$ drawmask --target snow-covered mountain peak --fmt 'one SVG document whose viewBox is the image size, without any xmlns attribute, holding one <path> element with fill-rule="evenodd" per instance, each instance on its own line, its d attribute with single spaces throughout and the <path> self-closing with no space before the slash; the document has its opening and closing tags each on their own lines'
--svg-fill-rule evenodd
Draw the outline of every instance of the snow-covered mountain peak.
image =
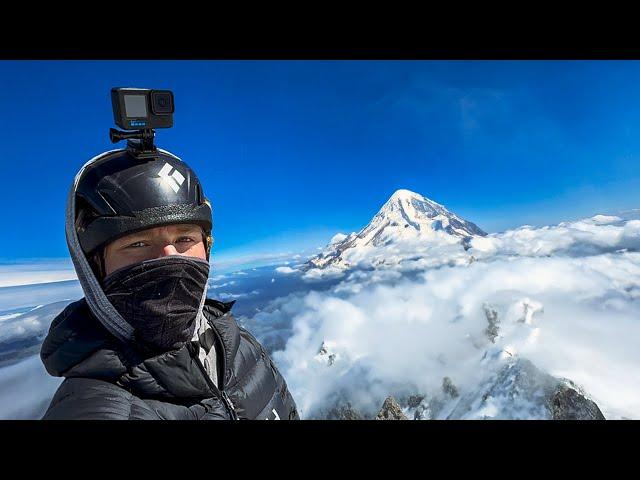
<svg viewBox="0 0 640 480">
<path fill-rule="evenodd" d="M 400 189 L 395 191 L 374 217 L 369 225 L 362 230 L 358 235 L 365 233 L 380 233 L 378 228 L 398 227 L 401 233 L 395 237 L 404 238 L 415 236 L 415 231 L 425 233 L 436 231 L 442 231 L 458 237 L 464 237 L 476 235 L 483 236 L 487 234 L 473 224 L 457 216 L 442 205 L 419 194 L 405 189 Z M 379 237 L 370 239 L 376 247 L 381 244 Z"/>
<path fill-rule="evenodd" d="M 409 200 L 415 198 L 422 200 L 424 197 L 418 193 L 405 189 L 397 189 L 392 195 L 389 200 L 389 202 L 396 200 Z"/>
<path fill-rule="evenodd" d="M 404 189 L 398 189 L 393 194 L 380 210 L 378 215 L 382 215 L 391 216 L 395 214 L 404 214 L 411 219 L 413 217 L 418 218 L 423 215 L 428 215 L 435 216 L 447 210 L 441 205 L 428 199 L 417 193 Z"/>
<path fill-rule="evenodd" d="M 372 222 L 382 219 L 388 219 L 402 223 L 407 224 L 415 229 L 420 230 L 422 225 L 426 222 L 431 223 L 431 219 L 435 218 L 441 215 L 446 224 L 449 224 L 445 219 L 453 217 L 459 220 L 457 216 L 448 211 L 444 206 L 425 197 L 417 193 L 404 189 L 399 189 L 393 194 L 376 215 Z"/>
<path fill-rule="evenodd" d="M 335 235 L 323 253 L 310 260 L 309 267 L 314 268 L 323 268 L 330 265 L 339 266 L 347 266 L 352 263 L 345 258 L 352 257 L 354 252 L 361 252 L 374 248 L 402 244 L 409 242 L 451 244 L 475 236 L 483 236 L 487 234 L 474 224 L 459 217 L 440 204 L 407 189 L 399 189 L 394 192 L 372 219 L 370 223 L 361 230 L 346 236 Z"/>
<path fill-rule="evenodd" d="M 409 201 L 416 200 L 420 202 L 424 202 L 441 208 L 445 208 L 442 205 L 429 199 L 418 193 L 405 189 L 398 189 L 392 194 L 387 203 L 397 202 L 398 201 Z"/>
</svg>

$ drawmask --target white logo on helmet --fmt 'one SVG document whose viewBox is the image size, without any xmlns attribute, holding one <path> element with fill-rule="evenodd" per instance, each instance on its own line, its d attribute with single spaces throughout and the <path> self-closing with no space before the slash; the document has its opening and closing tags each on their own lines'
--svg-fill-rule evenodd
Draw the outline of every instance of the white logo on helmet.
<svg viewBox="0 0 640 480">
<path fill-rule="evenodd" d="M 175 193 L 177 193 L 180 187 L 184 183 L 185 178 L 180 172 L 168 163 L 166 163 L 158 173 L 158 176 L 162 179 L 164 183 L 168 184 L 170 188 L 172 188 Z M 173 173 L 169 173 L 172 171 L 173 169 Z"/>
</svg>

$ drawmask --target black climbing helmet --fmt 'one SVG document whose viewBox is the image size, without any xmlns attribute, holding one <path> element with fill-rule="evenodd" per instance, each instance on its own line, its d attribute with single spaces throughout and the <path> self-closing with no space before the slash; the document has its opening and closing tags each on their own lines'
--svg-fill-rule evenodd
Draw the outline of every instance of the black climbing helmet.
<svg viewBox="0 0 640 480">
<path fill-rule="evenodd" d="M 76 190 L 76 229 L 81 248 L 88 258 L 97 252 L 108 243 L 118 238 L 144 229 L 178 223 L 193 223 L 201 226 L 206 237 L 208 254 L 211 245 L 212 213 L 210 204 L 204 195 L 200 182 L 191 168 L 177 157 L 160 149 L 154 158 L 138 158 L 125 149 L 107 153 L 87 167 L 78 182 Z"/>
</svg>

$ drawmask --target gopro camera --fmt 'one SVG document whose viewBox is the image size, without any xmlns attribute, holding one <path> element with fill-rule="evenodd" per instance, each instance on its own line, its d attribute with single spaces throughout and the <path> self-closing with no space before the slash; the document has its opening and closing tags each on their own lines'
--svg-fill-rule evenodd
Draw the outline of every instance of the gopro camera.
<svg viewBox="0 0 640 480">
<path fill-rule="evenodd" d="M 111 95 L 115 124 L 123 130 L 150 130 L 158 128 L 169 128 L 173 126 L 174 101 L 173 93 L 168 90 L 158 90 L 131 88 L 111 88 Z"/>
</svg>

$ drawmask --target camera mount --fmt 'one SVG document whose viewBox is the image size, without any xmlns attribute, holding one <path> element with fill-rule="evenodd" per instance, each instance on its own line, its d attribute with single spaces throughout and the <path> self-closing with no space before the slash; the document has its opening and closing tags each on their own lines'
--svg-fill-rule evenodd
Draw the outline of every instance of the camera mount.
<svg viewBox="0 0 640 480">
<path fill-rule="evenodd" d="M 153 158 L 157 157 L 157 149 L 154 144 L 155 132 L 153 129 L 147 129 L 124 132 L 110 127 L 109 135 L 112 143 L 117 143 L 123 140 L 127 140 L 127 150 L 131 152 L 136 158 Z"/>
</svg>

